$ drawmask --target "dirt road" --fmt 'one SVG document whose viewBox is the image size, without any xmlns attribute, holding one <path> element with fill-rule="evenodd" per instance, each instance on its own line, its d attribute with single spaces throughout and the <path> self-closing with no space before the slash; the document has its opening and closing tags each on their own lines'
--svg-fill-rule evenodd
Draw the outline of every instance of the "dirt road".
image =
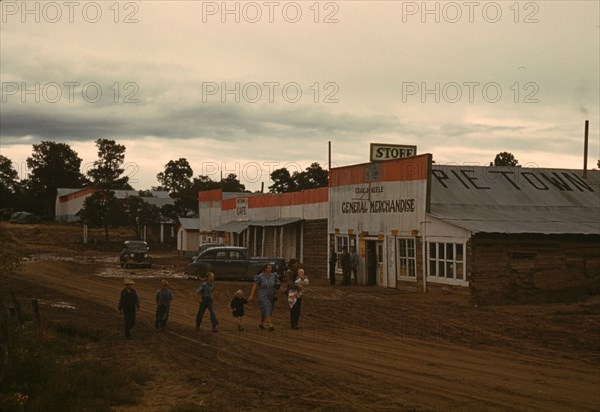
<svg viewBox="0 0 600 412">
<path fill-rule="evenodd" d="M 193 330 L 198 301 L 193 292 L 200 283 L 179 277 L 183 268 L 159 263 L 151 270 L 118 270 L 114 261 L 89 260 L 84 262 L 47 256 L 40 260 L 29 261 L 14 274 L 3 274 L 0 280 L 3 295 L 9 286 L 22 299 L 41 298 L 43 322 L 67 322 L 101 331 L 102 340 L 87 347 L 87 354 L 119 367 L 143 369 L 153 376 L 144 386 L 141 404 L 118 408 L 123 411 L 165 411 L 177 405 L 197 405 L 209 410 L 241 410 L 396 411 L 400 410 L 449 411 L 600 411 L 600 297 L 576 304 L 472 308 L 464 294 L 440 291 L 424 294 L 369 287 L 332 287 L 314 278 L 305 296 L 299 330 L 291 330 L 283 298 L 276 304 L 274 333 L 257 329 L 258 305 L 247 305 L 246 331 L 236 332 L 227 306 L 235 290 L 242 288 L 249 294 L 251 283 L 218 282 L 215 294 L 220 333 L 212 334 L 206 313 L 202 332 Z M 134 275 L 142 306 L 131 341 L 124 339 L 116 306 L 124 274 Z M 174 298 L 166 333 L 154 330 L 154 294 L 163 275 L 170 278 Z"/>
</svg>

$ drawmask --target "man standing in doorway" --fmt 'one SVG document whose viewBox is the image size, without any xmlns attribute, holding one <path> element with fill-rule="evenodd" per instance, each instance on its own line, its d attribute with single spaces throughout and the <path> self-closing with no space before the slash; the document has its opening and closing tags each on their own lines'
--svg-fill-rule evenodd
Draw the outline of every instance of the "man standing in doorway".
<svg viewBox="0 0 600 412">
<path fill-rule="evenodd" d="M 335 285 L 336 268 L 337 262 L 337 253 L 336 253 L 334 245 L 331 245 L 330 249 L 329 266 L 329 275 L 330 283 L 331 285 Z"/>
<path fill-rule="evenodd" d="M 358 286 L 358 272 L 359 258 L 355 247 L 351 247 L 350 257 L 351 265 L 351 272 L 352 276 L 354 279 L 354 284 Z"/>
<path fill-rule="evenodd" d="M 343 253 L 341 257 L 341 263 L 343 275 L 342 285 L 346 286 L 350 284 L 351 262 L 351 257 L 349 253 L 348 252 L 348 247 L 344 245 L 343 249 Z"/>
</svg>

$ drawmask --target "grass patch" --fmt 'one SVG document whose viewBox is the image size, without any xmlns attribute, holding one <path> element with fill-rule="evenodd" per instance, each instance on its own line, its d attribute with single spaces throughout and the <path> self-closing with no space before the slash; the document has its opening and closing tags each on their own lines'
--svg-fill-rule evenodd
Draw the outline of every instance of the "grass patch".
<svg viewBox="0 0 600 412">
<path fill-rule="evenodd" d="M 69 325 L 63 325 L 58 328 L 41 333 L 23 326 L 10 326 L 7 350 L 8 354 L 0 383 L 0 402 L 2 411 L 110 411 L 113 406 L 138 403 L 143 393 L 141 385 L 150 379 L 150 374 L 141 369 L 127 370 L 112 367 L 99 360 L 81 358 L 80 344 L 92 338 L 85 330 L 81 330 Z"/>
<path fill-rule="evenodd" d="M 76 338 L 86 339 L 95 342 L 101 341 L 102 332 L 98 330 L 92 330 L 88 328 L 80 328 L 70 324 L 55 324 L 54 327 L 57 333 L 71 337 Z"/>
</svg>

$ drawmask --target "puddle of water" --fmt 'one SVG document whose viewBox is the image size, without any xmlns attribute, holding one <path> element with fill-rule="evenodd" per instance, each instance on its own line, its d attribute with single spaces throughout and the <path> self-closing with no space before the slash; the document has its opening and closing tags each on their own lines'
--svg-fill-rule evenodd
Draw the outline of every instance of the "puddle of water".
<svg viewBox="0 0 600 412">
<path fill-rule="evenodd" d="M 59 308 L 63 309 L 76 310 L 76 307 L 72 304 L 68 302 L 62 301 L 53 302 L 51 301 L 39 300 L 38 302 L 43 305 L 47 305 L 51 307 Z"/>
<path fill-rule="evenodd" d="M 113 268 L 109 267 L 101 270 L 96 273 L 95 276 L 106 278 L 117 278 L 122 279 L 126 277 L 132 279 L 160 279 L 164 278 L 179 279 L 184 279 L 188 277 L 183 272 L 183 270 L 163 269 L 140 269 L 136 270 L 128 269 L 123 269 L 119 267 Z"/>
</svg>

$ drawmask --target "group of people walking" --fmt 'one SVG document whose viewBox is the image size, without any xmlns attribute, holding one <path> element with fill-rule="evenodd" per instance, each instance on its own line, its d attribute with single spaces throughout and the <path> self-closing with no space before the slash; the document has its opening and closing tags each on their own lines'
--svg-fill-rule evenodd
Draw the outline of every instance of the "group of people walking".
<svg viewBox="0 0 600 412">
<path fill-rule="evenodd" d="M 244 306 L 256 299 L 260 310 L 260 318 L 259 329 L 275 330 L 272 321 L 272 317 L 278 291 L 282 283 L 278 274 L 273 271 L 273 265 L 267 262 L 259 274 L 255 276 L 250 296 L 246 299 L 243 289 L 238 290 L 229 305 L 232 315 L 236 322 L 238 331 L 243 331 Z M 297 259 L 291 259 L 284 275 L 285 291 L 290 313 L 290 327 L 298 330 L 304 289 L 309 282 Z M 196 330 L 200 330 L 205 312 L 209 310 L 212 332 L 218 332 L 217 328 L 219 324 L 215 313 L 213 296 L 215 285 L 215 275 L 209 271 L 205 282 L 196 289 L 196 294 L 200 296 L 200 302 L 195 321 Z M 132 286 L 136 283 L 128 278 L 124 283 L 124 288 L 121 293 L 118 305 L 119 312 L 123 313 L 125 322 L 125 337 L 131 338 L 131 330 L 135 324 L 136 312 L 141 307 L 136 291 Z M 162 279 L 160 288 L 156 293 L 156 311 L 155 326 L 159 330 L 164 332 L 168 318 L 170 306 L 173 296 L 167 280 Z"/>
<path fill-rule="evenodd" d="M 136 291 L 132 286 L 136 283 L 130 279 L 124 280 L 124 288 L 121 292 L 118 304 L 118 311 L 124 315 L 124 328 L 126 338 L 131 339 L 131 329 L 134 327 L 136 319 L 136 313 L 140 308 L 140 302 Z M 155 326 L 157 330 L 165 331 L 166 324 L 173 295 L 167 280 L 163 278 L 160 288 L 156 293 L 156 307 Z"/>
</svg>

